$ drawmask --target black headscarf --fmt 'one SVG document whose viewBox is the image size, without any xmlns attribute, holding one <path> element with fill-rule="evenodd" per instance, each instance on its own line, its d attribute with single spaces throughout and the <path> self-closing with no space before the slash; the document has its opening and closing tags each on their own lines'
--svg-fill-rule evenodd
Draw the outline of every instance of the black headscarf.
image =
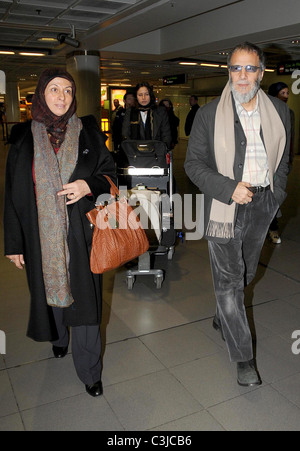
<svg viewBox="0 0 300 451">
<path fill-rule="evenodd" d="M 76 86 L 73 77 L 65 70 L 58 68 L 44 70 L 39 79 L 32 102 L 31 112 L 33 120 L 44 124 L 49 134 L 52 145 L 59 147 L 64 140 L 67 124 L 69 120 L 74 114 L 76 111 L 77 106 L 76 99 Z M 68 111 L 63 116 L 58 116 L 51 112 L 45 100 L 45 90 L 50 81 L 57 77 L 69 80 L 72 86 L 73 100 Z"/>
</svg>

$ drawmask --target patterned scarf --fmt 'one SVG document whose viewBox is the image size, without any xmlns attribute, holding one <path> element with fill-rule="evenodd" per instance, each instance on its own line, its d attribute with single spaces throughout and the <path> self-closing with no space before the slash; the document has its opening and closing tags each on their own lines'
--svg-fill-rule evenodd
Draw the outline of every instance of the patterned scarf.
<svg viewBox="0 0 300 451">
<path fill-rule="evenodd" d="M 234 167 L 235 149 L 234 116 L 230 86 L 228 82 L 224 89 L 216 112 L 214 137 L 215 157 L 218 170 L 221 174 L 234 180 L 233 165 Z M 273 177 L 283 155 L 286 142 L 286 131 L 279 115 L 273 104 L 261 88 L 258 92 L 258 103 L 260 111 L 262 132 L 266 151 L 268 159 L 268 163 L 271 189 L 273 190 Z M 234 237 L 234 222 L 236 206 L 235 202 L 229 205 L 213 199 L 210 213 L 210 217 L 206 233 L 207 236 L 229 239 Z"/>
<path fill-rule="evenodd" d="M 70 288 L 69 263 L 69 251 L 67 242 L 68 228 L 68 217 L 65 196 L 58 197 L 57 193 L 62 189 L 63 184 L 68 183 L 76 165 L 78 153 L 79 136 L 82 124 L 75 113 L 68 123 L 64 141 L 56 155 L 49 140 L 45 124 L 32 120 L 32 130 L 34 141 L 34 168 L 35 174 L 39 232 L 41 246 L 43 275 L 47 301 L 48 305 L 63 308 L 70 306 L 74 302 Z"/>
</svg>

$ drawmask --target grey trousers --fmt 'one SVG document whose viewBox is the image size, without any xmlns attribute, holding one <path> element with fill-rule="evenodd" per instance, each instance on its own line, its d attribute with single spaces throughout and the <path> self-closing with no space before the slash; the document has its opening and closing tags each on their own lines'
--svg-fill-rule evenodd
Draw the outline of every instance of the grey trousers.
<svg viewBox="0 0 300 451">
<path fill-rule="evenodd" d="M 251 360 L 253 356 L 252 338 L 244 304 L 244 289 L 253 279 L 256 273 L 260 255 L 269 226 L 279 206 L 271 190 L 254 194 L 252 202 L 248 204 L 238 206 L 237 218 L 235 228 L 235 237 L 225 244 L 209 241 L 209 250 L 214 287 L 217 305 L 216 315 L 221 324 L 231 362 L 241 362 Z"/>
<path fill-rule="evenodd" d="M 101 361 L 101 342 L 100 325 L 90 325 L 88 326 L 77 326 L 71 328 L 72 341 L 72 355 L 75 368 L 79 378 L 85 385 L 91 385 L 97 382 L 101 379 L 102 362 Z M 52 307 L 59 337 L 59 340 L 51 342 L 53 346 L 64 347 L 69 346 L 69 328 L 63 324 L 63 309 Z"/>
</svg>

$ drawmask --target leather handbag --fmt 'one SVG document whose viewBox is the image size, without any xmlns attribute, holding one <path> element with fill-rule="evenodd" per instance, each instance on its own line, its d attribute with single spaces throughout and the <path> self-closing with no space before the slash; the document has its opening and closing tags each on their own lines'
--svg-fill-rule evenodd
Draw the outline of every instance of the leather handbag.
<svg viewBox="0 0 300 451">
<path fill-rule="evenodd" d="M 125 196 L 121 200 L 119 197 L 119 190 L 109 177 L 105 176 L 111 185 L 111 200 L 103 205 L 98 205 L 92 210 L 86 214 L 87 218 L 94 227 L 90 260 L 90 267 L 92 272 L 96 274 L 100 274 L 117 268 L 147 252 L 149 248 L 149 242 L 142 226 L 139 218 L 129 204 Z"/>
</svg>

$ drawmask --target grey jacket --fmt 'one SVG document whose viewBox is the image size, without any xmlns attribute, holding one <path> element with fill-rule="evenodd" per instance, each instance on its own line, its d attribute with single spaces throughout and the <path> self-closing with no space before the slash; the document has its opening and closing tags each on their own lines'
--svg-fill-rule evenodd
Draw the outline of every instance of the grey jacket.
<svg viewBox="0 0 300 451">
<path fill-rule="evenodd" d="M 234 113 L 235 150 L 234 173 L 234 180 L 224 176 L 218 172 L 215 158 L 214 147 L 214 132 L 216 111 L 220 98 L 217 98 L 208 104 L 200 108 L 197 113 L 194 122 L 189 142 L 185 164 L 185 169 L 188 176 L 204 195 L 204 208 L 205 212 L 204 225 L 204 230 L 206 230 L 210 214 L 212 200 L 216 199 L 221 202 L 229 204 L 233 193 L 238 183 L 242 180 L 247 142 L 244 132 L 235 108 L 235 103 L 232 98 Z M 274 188 L 273 193 L 280 207 L 286 196 L 285 190 L 287 181 L 289 154 L 290 132 L 290 116 L 288 108 L 286 104 L 280 100 L 274 97 L 269 97 L 273 103 L 283 123 L 287 135 L 286 144 L 283 156 L 279 165 L 274 175 Z M 206 236 L 207 239 L 222 242 L 226 242 L 229 240 L 209 237 Z M 262 130 L 261 135 L 263 141 Z"/>
</svg>

